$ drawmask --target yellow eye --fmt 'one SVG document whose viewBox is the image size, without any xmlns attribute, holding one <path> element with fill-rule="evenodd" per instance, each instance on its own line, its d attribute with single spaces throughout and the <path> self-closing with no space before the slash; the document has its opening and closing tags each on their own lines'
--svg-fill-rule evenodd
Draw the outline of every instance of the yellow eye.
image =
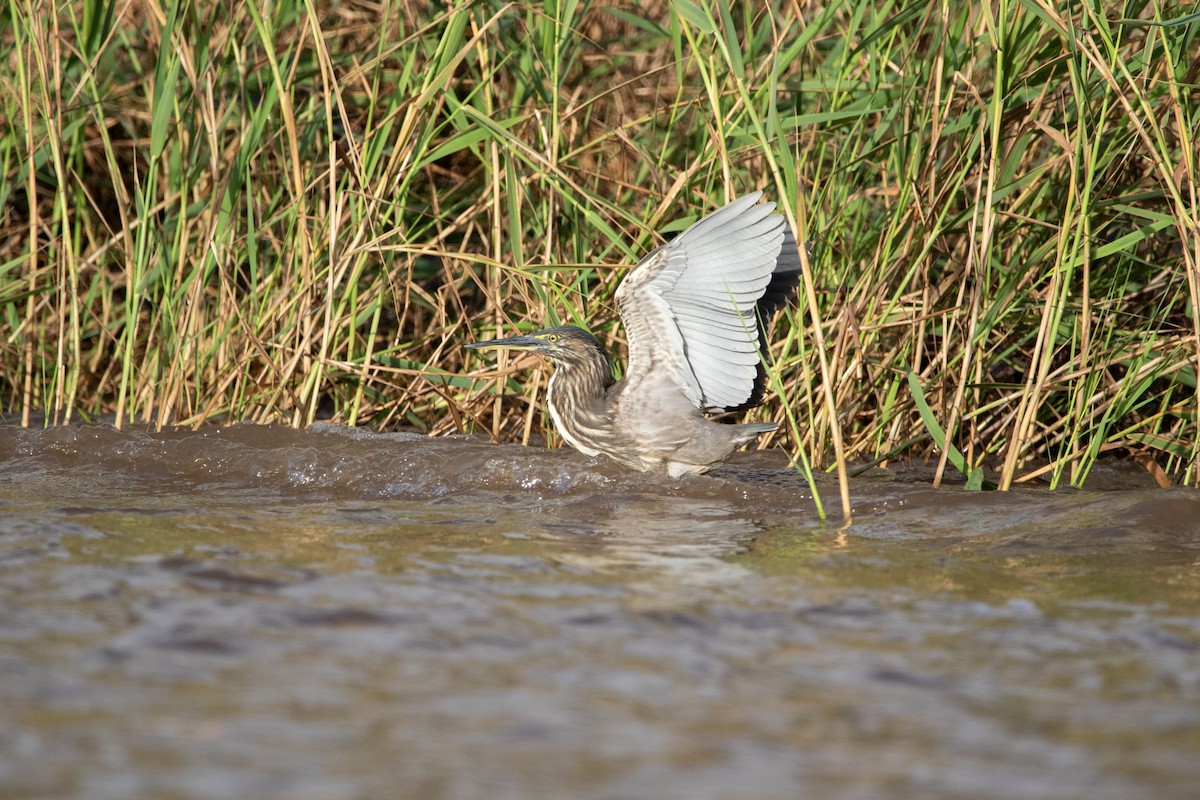
<svg viewBox="0 0 1200 800">
<path fill-rule="evenodd" d="M 550 334 L 545 338 L 552 343 L 557 342 L 558 338 L 558 334 Z"/>
</svg>

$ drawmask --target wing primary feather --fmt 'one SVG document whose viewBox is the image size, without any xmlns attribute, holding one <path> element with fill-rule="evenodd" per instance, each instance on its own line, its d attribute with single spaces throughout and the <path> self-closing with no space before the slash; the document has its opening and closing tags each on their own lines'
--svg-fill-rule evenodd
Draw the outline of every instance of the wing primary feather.
<svg viewBox="0 0 1200 800">
<path fill-rule="evenodd" d="M 695 405 L 706 410 L 742 410 L 760 403 L 765 385 L 766 321 L 794 295 L 800 279 L 800 261 L 793 233 L 772 202 L 759 203 L 763 193 L 754 192 L 733 201 L 695 223 L 669 243 L 648 253 L 626 277 L 616 292 L 618 310 L 625 325 L 629 348 L 628 378 L 645 379 L 652 370 L 672 369 L 675 379 Z"/>
</svg>

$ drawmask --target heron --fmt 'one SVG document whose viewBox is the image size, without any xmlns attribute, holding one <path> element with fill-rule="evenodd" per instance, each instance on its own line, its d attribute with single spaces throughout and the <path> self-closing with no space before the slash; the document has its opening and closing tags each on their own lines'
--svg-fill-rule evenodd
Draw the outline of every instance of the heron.
<svg viewBox="0 0 1200 800">
<path fill-rule="evenodd" d="M 616 307 L 626 333 L 629 359 L 621 380 L 615 382 L 608 352 L 593 335 L 576 326 L 555 326 L 524 335 L 468 344 L 466 348 L 530 351 L 554 365 L 547 393 L 550 416 L 564 441 L 588 456 L 604 455 L 633 470 L 663 472 L 673 478 L 707 472 L 744 445 L 779 427 L 773 423 L 730 424 L 706 417 L 747 410 L 761 404 L 766 384 L 766 326 L 771 316 L 797 292 L 802 262 L 789 224 L 771 202 L 760 203 L 762 192 L 754 192 L 727 204 L 644 256 L 622 281 L 615 294 Z"/>
</svg>

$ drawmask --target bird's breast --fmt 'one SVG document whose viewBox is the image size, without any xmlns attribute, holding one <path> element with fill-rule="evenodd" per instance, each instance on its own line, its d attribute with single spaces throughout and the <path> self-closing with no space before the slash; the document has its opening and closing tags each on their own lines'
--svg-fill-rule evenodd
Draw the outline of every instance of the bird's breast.
<svg viewBox="0 0 1200 800">
<path fill-rule="evenodd" d="M 611 454 L 616 432 L 612 424 L 611 416 L 605 411 L 605 401 L 603 395 L 598 396 L 572 380 L 573 375 L 560 369 L 552 375 L 549 383 L 547 400 L 551 417 L 558 432 L 571 446 L 587 455 Z"/>
</svg>

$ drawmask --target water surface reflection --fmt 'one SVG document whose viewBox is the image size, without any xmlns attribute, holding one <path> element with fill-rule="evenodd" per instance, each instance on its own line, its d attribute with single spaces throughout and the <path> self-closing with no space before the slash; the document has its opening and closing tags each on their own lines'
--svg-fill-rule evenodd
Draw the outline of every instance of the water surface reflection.
<svg viewBox="0 0 1200 800">
<path fill-rule="evenodd" d="M 855 484 L 857 523 L 843 535 L 819 525 L 804 484 L 751 458 L 716 477 L 668 481 L 634 475 L 567 453 L 325 427 L 306 432 L 249 426 L 155 435 L 81 426 L 42 432 L 0 427 L 0 774 L 11 797 L 578 798 L 1190 798 L 1200 794 L 1200 589 L 1196 577 L 1200 496 L 1190 491 L 1021 492 L 1005 495 L 935 491 L 890 472 Z"/>
</svg>

